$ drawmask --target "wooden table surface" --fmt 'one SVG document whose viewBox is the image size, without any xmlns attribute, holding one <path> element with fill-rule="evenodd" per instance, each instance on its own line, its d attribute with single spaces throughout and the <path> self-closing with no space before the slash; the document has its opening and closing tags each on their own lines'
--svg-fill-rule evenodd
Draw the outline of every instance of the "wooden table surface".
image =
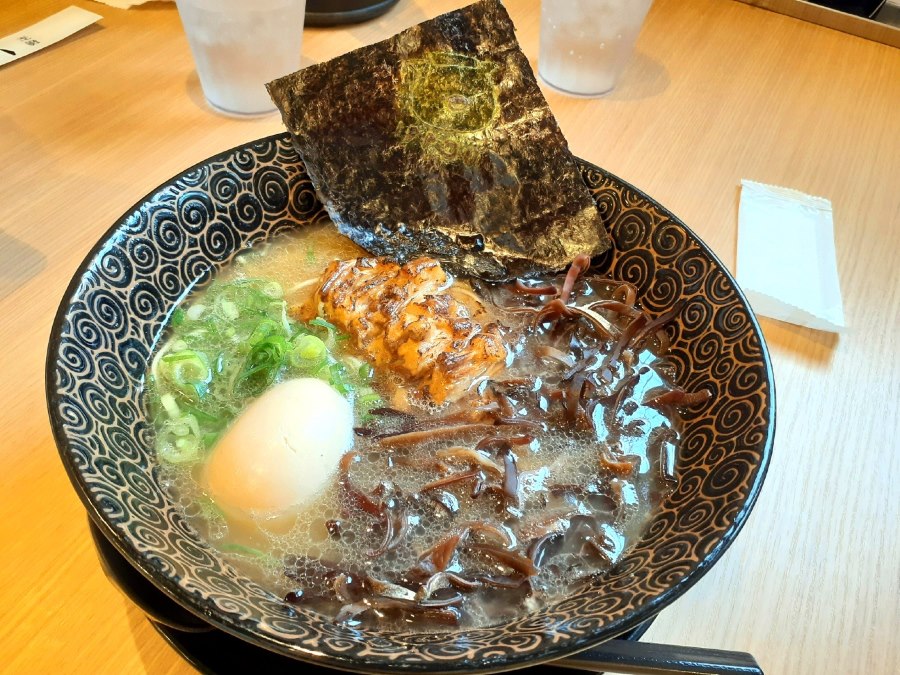
<svg viewBox="0 0 900 675">
<path fill-rule="evenodd" d="M 751 651 L 768 673 L 900 673 L 900 390 L 900 255 L 900 50 L 728 0 L 657 0 L 648 17 L 632 64 L 616 92 L 600 100 L 575 100 L 547 91 L 548 99 L 575 153 L 605 167 L 648 192 L 690 225 L 734 269 L 739 179 L 743 178 L 788 186 L 833 200 L 837 252 L 848 330 L 839 336 L 762 319 L 778 383 L 778 429 L 773 461 L 759 502 L 740 537 L 714 569 L 688 593 L 660 614 L 647 640 Z M 39 672 L 183 673 L 192 671 L 102 574 L 87 533 L 85 514 L 58 460 L 45 411 L 42 367 L 51 320 L 67 282 L 88 250 L 117 217 L 157 184 L 217 151 L 281 130 L 277 115 L 248 122 L 219 117 L 206 108 L 174 4 L 153 3 L 127 11 L 81 0 L 78 5 L 104 15 L 99 24 L 51 48 L 0 69 L 0 475 L 3 487 L 0 502 L 0 671 Z M 405 0 L 377 21 L 340 30 L 306 29 L 303 48 L 305 62 L 322 61 L 464 3 L 453 0 Z M 0 35 L 7 35 L 68 5 L 72 0 L 2 2 Z M 506 0 L 527 56 L 537 59 L 539 0 Z"/>
</svg>

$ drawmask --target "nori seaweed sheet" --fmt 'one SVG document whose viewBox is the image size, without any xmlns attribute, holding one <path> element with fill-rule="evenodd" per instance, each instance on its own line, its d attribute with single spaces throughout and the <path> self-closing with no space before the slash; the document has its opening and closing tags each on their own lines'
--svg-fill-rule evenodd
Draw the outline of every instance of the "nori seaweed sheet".
<svg viewBox="0 0 900 675">
<path fill-rule="evenodd" d="M 597 255 L 609 247 L 609 235 L 516 37 L 511 19 L 499 0 L 484 0 L 402 31 L 394 37 L 285 76 L 267 85 L 321 198 L 338 229 L 370 252 L 404 261 L 425 253 L 441 259 L 452 271 L 494 280 L 533 271 L 563 269 L 578 253 Z"/>
</svg>

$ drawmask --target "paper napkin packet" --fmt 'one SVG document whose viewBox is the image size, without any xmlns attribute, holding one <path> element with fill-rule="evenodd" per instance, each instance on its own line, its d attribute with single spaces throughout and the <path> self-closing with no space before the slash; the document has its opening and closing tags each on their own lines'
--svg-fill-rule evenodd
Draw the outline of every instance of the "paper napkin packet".
<svg viewBox="0 0 900 675">
<path fill-rule="evenodd" d="M 819 330 L 841 332 L 845 325 L 836 261 L 831 203 L 827 199 L 808 195 L 792 189 L 742 180 L 738 225 L 737 280 L 757 314 Z"/>
<path fill-rule="evenodd" d="M 155 2 L 159 1 L 164 2 L 168 2 L 172 0 L 93 0 L 96 2 L 120 9 L 125 9 L 144 4 L 148 2 Z M 249 3 L 252 0 L 248 0 Z"/>
</svg>

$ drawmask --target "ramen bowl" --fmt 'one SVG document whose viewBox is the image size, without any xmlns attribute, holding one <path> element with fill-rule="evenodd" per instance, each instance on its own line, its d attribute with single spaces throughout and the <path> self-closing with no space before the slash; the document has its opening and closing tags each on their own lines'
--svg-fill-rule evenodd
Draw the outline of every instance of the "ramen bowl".
<svg viewBox="0 0 900 675">
<path fill-rule="evenodd" d="M 503 670 L 559 658 L 608 640 L 640 624 L 684 593 L 718 560 L 740 531 L 761 489 L 772 449 L 775 405 L 771 367 L 759 326 L 735 281 L 705 244 L 673 215 L 642 192 L 586 161 L 578 163 L 613 239 L 613 247 L 594 262 L 593 269 L 636 285 L 642 307 L 654 315 L 682 302 L 681 314 L 666 328 L 672 345 L 668 359 L 676 366 L 678 384 L 689 391 L 707 389 L 714 395 L 705 405 L 683 412 L 682 438 L 676 465 L 677 486 L 653 515 L 642 537 L 609 572 L 538 611 L 492 627 L 439 633 L 351 628 L 301 607 L 292 607 L 241 574 L 193 530 L 160 482 L 153 450 L 153 431 L 143 402 L 143 379 L 151 355 L 172 310 L 188 291 L 203 285 L 245 248 L 328 218 L 286 133 L 240 146 L 194 166 L 153 191 L 111 227 L 84 260 L 65 293 L 53 325 L 47 359 L 46 380 L 49 415 L 62 461 L 93 522 L 128 561 L 171 599 L 210 624 L 258 646 L 319 665 L 366 672 Z"/>
</svg>

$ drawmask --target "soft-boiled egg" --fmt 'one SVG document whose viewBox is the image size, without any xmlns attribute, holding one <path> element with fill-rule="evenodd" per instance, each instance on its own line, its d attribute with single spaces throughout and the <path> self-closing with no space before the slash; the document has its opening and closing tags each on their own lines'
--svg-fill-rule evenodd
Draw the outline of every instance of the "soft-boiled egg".
<svg viewBox="0 0 900 675">
<path fill-rule="evenodd" d="M 233 518 L 274 519 L 302 508 L 321 494 L 336 473 L 341 457 L 353 445 L 353 410 L 350 403 L 321 379 L 301 378 L 282 382 L 264 393 L 243 411 L 215 446 L 204 470 L 203 481 L 211 497 L 226 514 Z"/>
</svg>

